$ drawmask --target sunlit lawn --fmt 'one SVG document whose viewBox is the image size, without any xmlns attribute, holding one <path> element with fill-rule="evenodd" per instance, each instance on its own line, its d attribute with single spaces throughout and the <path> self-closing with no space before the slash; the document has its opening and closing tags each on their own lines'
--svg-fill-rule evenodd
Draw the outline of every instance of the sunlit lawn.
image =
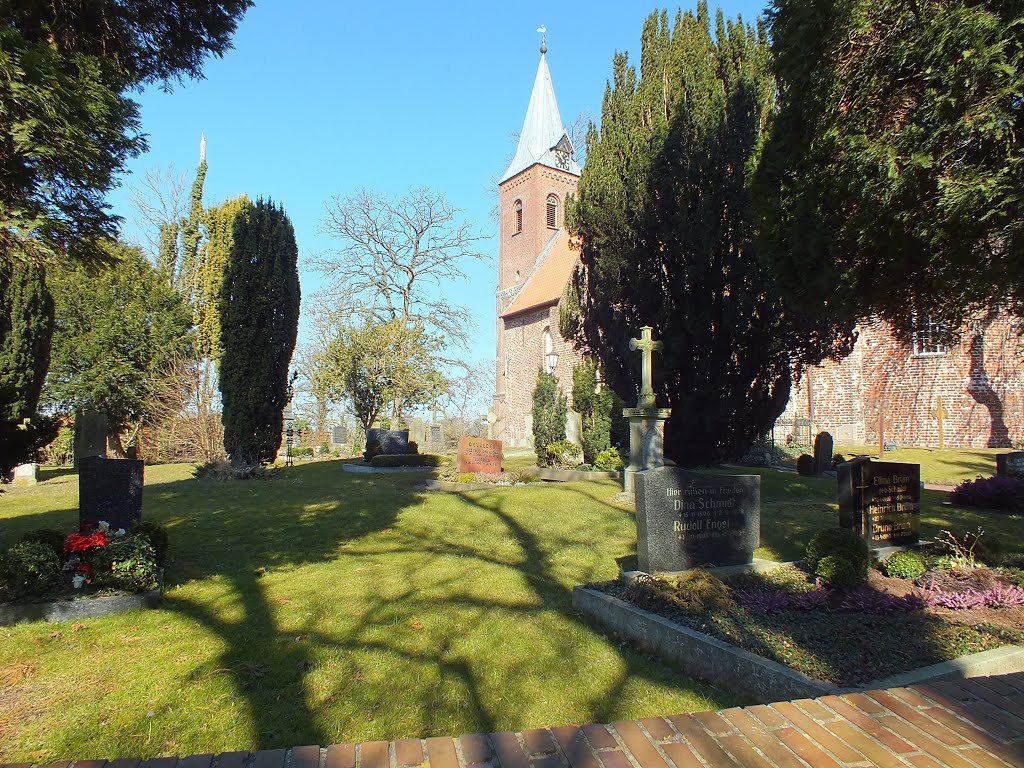
<svg viewBox="0 0 1024 768">
<path fill-rule="evenodd" d="M 272 481 L 217 482 L 193 480 L 190 466 L 147 467 L 144 516 L 169 526 L 173 558 L 163 608 L 71 624 L 39 624 L 0 628 L 0 763 L 210 752 L 525 728 L 630 718 L 749 703 L 703 685 L 619 644 L 572 614 L 571 587 L 616 576 L 616 557 L 636 552 L 633 514 L 613 498 L 620 487 L 613 481 L 537 485 L 458 494 L 430 494 L 416 489 L 418 475 L 356 475 L 342 472 L 338 460 L 289 467 Z M 813 531 L 836 524 L 835 481 L 758 468 L 762 478 L 761 557 L 796 560 Z M 77 521 L 77 476 L 44 470 L 45 483 L 0 494 L 0 549 L 35 527 L 73 528 Z M 1010 550 L 1024 551 L 1021 519 L 942 505 L 945 493 L 925 491 L 923 535 L 983 528 Z"/>
<path fill-rule="evenodd" d="M 979 476 L 993 476 L 996 470 L 996 454 L 1010 451 L 1010 448 L 994 449 L 946 449 L 941 451 L 936 448 L 898 448 L 897 450 L 885 452 L 884 461 L 916 463 L 921 465 L 921 478 L 927 483 L 952 486 Z M 854 454 L 865 455 L 878 459 L 878 445 L 870 446 L 841 445 L 836 447 L 836 451 L 848 456 Z"/>
<path fill-rule="evenodd" d="M 634 549 L 634 517 L 614 503 L 615 482 L 499 489 L 455 495 L 417 492 L 415 475 L 348 475 L 333 461 L 297 465 L 274 480 L 222 483 L 194 480 L 187 466 L 146 467 L 144 517 L 169 526 L 173 558 L 162 608 L 70 624 L 38 624 L 0 628 L 0 762 L 151 756 L 503 730 L 640 717 L 743 703 L 624 647 L 575 617 L 570 604 L 573 585 L 616 575 L 615 557 Z M 10 489 L 0 496 L 0 549 L 14 542 L 27 530 L 46 526 L 71 530 L 77 523 L 77 476 L 44 472 L 45 482 L 31 489 Z"/>
</svg>

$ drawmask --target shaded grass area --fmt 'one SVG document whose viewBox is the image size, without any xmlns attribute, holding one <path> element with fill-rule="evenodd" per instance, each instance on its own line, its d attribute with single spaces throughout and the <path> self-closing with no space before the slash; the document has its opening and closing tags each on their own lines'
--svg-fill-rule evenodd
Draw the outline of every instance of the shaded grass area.
<svg viewBox="0 0 1024 768">
<path fill-rule="evenodd" d="M 195 753 L 504 730 L 639 717 L 740 704 L 741 698 L 705 686 L 621 645 L 578 620 L 571 610 L 572 586 L 615 576 L 615 557 L 635 548 L 633 516 L 613 502 L 619 486 L 610 481 L 445 494 L 418 492 L 415 475 L 348 475 L 334 461 L 296 465 L 270 481 L 217 482 L 191 479 L 191 466 L 146 467 L 144 518 L 169 527 L 172 559 L 162 608 L 70 624 L 39 624 L 0 628 L 0 763 Z M 77 478 L 73 473 L 44 473 L 44 483 L 0 495 L 0 548 L 36 527 L 74 528 L 77 523 Z"/>
</svg>

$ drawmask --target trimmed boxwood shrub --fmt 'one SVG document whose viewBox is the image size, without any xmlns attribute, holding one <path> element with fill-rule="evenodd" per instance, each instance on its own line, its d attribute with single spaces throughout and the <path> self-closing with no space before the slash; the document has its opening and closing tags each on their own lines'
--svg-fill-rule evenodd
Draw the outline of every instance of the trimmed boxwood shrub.
<svg viewBox="0 0 1024 768">
<path fill-rule="evenodd" d="M 1024 479 L 1020 478 L 999 476 L 965 481 L 957 486 L 950 494 L 951 501 L 971 506 L 982 507 L 1014 513 L 1024 513 Z"/>
<path fill-rule="evenodd" d="M 431 454 L 392 454 L 390 455 L 377 455 L 372 458 L 371 462 L 371 466 L 380 468 L 403 467 L 440 467 L 443 459 L 439 456 Z"/>
<path fill-rule="evenodd" d="M 808 542 L 805 553 L 805 560 L 808 570 L 822 578 L 818 571 L 819 562 L 827 556 L 839 557 L 849 562 L 860 581 L 866 580 L 870 559 L 870 553 L 867 543 L 853 531 L 842 528 L 832 528 L 819 531 Z"/>
<path fill-rule="evenodd" d="M 906 579 L 914 579 L 925 573 L 926 569 L 923 557 L 918 553 L 909 551 L 895 552 L 885 562 L 883 566 L 886 575 L 891 578 Z"/>
<path fill-rule="evenodd" d="M 25 534 L 21 540 L 24 543 L 40 543 L 49 546 L 54 552 L 59 559 L 63 559 L 63 547 L 66 534 L 61 531 L 54 529 L 36 529 Z"/>
<path fill-rule="evenodd" d="M 805 453 L 797 457 L 796 466 L 798 474 L 804 476 L 810 476 L 814 474 L 814 461 L 813 456 Z"/>
<path fill-rule="evenodd" d="M 862 577 L 854 564 L 844 557 L 836 555 L 827 555 L 819 561 L 815 570 L 815 575 L 828 586 L 840 589 L 846 589 L 851 588 L 864 581 L 866 574 Z"/>
</svg>

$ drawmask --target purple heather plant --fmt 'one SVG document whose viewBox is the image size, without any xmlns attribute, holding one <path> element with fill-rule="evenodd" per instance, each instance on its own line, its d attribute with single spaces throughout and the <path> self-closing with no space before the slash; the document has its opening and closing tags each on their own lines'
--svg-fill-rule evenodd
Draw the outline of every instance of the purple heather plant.
<svg viewBox="0 0 1024 768">
<path fill-rule="evenodd" d="M 970 589 L 961 592 L 935 592 L 927 598 L 928 605 L 945 608 L 952 610 L 967 610 L 986 605 L 985 593 Z"/>
<path fill-rule="evenodd" d="M 820 589 L 802 593 L 793 593 L 780 589 L 775 590 L 734 590 L 734 596 L 737 603 L 743 609 L 757 612 L 770 613 L 789 610 L 807 611 L 827 607 L 828 596 L 832 593 L 828 590 Z"/>
<path fill-rule="evenodd" d="M 922 594 L 915 591 L 899 597 L 886 591 L 879 591 L 863 586 L 847 593 L 839 607 L 841 611 L 875 614 L 886 614 L 906 612 L 923 609 L 927 603 L 927 598 Z"/>
<path fill-rule="evenodd" d="M 999 583 L 995 586 L 984 593 L 986 597 L 986 605 L 995 608 L 1004 608 L 1024 606 L 1024 588 L 1013 586 L 1005 586 Z"/>
</svg>

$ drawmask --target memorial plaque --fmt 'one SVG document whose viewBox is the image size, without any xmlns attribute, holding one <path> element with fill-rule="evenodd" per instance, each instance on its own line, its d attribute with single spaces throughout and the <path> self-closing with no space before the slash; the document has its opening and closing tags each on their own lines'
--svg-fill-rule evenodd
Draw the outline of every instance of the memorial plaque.
<svg viewBox="0 0 1024 768">
<path fill-rule="evenodd" d="M 482 438 L 462 437 L 459 442 L 457 458 L 457 468 L 458 472 L 489 474 L 500 474 L 502 457 L 502 442 L 498 440 L 491 440 Z"/>
<path fill-rule="evenodd" d="M 100 521 L 107 521 L 113 529 L 123 528 L 127 530 L 133 522 L 141 520 L 143 486 L 144 482 L 144 464 L 142 460 L 120 459 L 108 459 L 101 457 L 85 457 L 79 461 L 79 528 L 96 527 Z"/>
<path fill-rule="evenodd" d="M 996 454 L 997 476 L 1024 478 L 1024 452 L 1009 452 L 1011 453 Z"/>
<path fill-rule="evenodd" d="M 839 526 L 854 531 L 861 535 L 871 548 L 912 545 L 919 542 L 920 520 L 920 465 L 916 464 L 874 461 L 864 456 L 838 466 Z"/>
<path fill-rule="evenodd" d="M 366 433 L 366 447 L 376 439 L 379 443 L 381 448 L 380 453 L 386 455 L 393 455 L 408 454 L 409 434 L 407 430 L 390 430 L 378 428 L 369 428 Z"/>
<path fill-rule="evenodd" d="M 671 467 L 661 467 L 637 473 L 635 479 L 638 566 L 644 572 L 679 571 L 701 566 L 722 566 L 753 563 L 753 553 L 759 544 L 760 528 L 760 477 L 756 475 L 722 475 L 699 473 Z"/>
</svg>

